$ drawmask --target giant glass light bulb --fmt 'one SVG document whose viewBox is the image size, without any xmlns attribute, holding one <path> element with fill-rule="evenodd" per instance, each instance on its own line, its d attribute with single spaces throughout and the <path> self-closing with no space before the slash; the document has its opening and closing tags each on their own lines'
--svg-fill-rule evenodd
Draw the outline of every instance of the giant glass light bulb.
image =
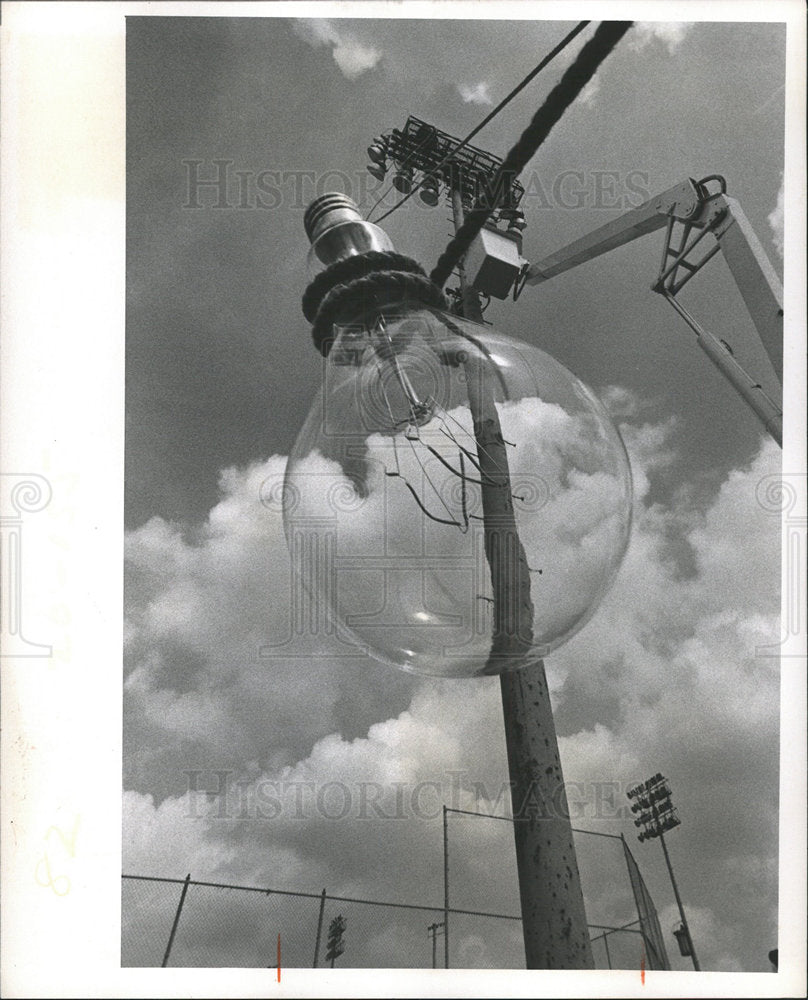
<svg viewBox="0 0 808 1000">
<path fill-rule="evenodd" d="M 289 457 L 284 485 L 284 523 L 293 561 L 313 583 L 342 634 L 381 661 L 412 672 L 449 677 L 492 674 L 515 669 L 563 644 L 591 618 L 614 578 L 627 545 L 631 518 L 631 475 L 623 442 L 600 401 L 580 380 L 540 349 L 417 301 L 359 295 L 352 309 L 334 325 L 321 388 Z M 307 214 L 307 227 L 317 262 L 330 263 L 325 245 L 338 248 L 333 261 L 364 253 L 368 243 L 381 243 L 377 231 L 364 232 L 362 220 L 343 198 L 338 208 L 312 204 Z"/>
</svg>

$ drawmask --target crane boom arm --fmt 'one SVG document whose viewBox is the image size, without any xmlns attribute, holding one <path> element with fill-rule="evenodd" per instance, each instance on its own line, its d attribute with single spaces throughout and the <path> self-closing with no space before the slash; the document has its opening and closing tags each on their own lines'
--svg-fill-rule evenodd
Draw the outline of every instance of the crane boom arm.
<svg viewBox="0 0 808 1000">
<path fill-rule="evenodd" d="M 642 236 L 665 227 L 671 217 L 688 222 L 700 213 L 702 202 L 694 181 L 689 180 L 675 186 L 577 240 L 553 254 L 529 266 L 526 273 L 526 284 L 538 284 Z"/>
<path fill-rule="evenodd" d="M 783 322 L 783 287 L 738 201 L 726 195 L 724 178 L 712 177 L 699 181 L 687 179 L 525 269 L 523 283 L 536 285 L 649 233 L 667 228 L 661 268 L 652 288 L 663 295 L 697 334 L 698 343 L 780 443 L 782 436 Z M 752 320 L 765 355 L 746 338 L 748 360 L 741 363 L 728 343 L 705 331 L 676 298 L 679 291 L 719 249 L 723 255 Z M 694 263 L 693 250 L 709 232 L 717 243 Z M 710 194 L 707 184 L 711 179 L 720 181 L 720 192 Z M 674 245 L 674 227 L 681 227 L 681 239 Z"/>
<path fill-rule="evenodd" d="M 722 196 L 729 210 L 714 232 L 723 254 L 781 384 L 783 379 L 783 290 L 782 285 L 744 212 L 736 200 L 727 196 Z"/>
</svg>

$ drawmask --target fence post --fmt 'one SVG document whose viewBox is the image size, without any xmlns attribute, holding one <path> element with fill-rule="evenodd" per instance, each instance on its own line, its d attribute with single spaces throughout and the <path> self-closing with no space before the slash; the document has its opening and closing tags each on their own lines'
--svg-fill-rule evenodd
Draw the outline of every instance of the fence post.
<svg viewBox="0 0 808 1000">
<path fill-rule="evenodd" d="M 448 864 L 448 810 L 444 803 L 443 808 L 443 831 L 444 853 L 444 968 L 449 969 L 449 887 Z"/>
<path fill-rule="evenodd" d="M 162 967 L 166 967 L 170 954 L 187 892 L 191 877 L 189 872 L 185 878 L 180 898 L 162 963 Z"/>
<path fill-rule="evenodd" d="M 324 888 L 321 893 L 318 921 L 313 964 L 313 968 L 317 968 L 318 964 L 322 930 L 326 897 L 326 889 Z"/>
<path fill-rule="evenodd" d="M 608 945 L 608 933 L 603 934 L 603 938 L 606 954 L 608 968 L 611 970 L 612 968 L 610 953 Z"/>
</svg>

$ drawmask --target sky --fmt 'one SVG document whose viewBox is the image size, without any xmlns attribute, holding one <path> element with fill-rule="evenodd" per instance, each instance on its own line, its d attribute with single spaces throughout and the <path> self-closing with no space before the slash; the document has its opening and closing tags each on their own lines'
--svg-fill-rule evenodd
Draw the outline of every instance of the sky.
<svg viewBox="0 0 808 1000">
<path fill-rule="evenodd" d="M 416 116 L 463 137 L 575 22 L 130 17 L 127 30 L 126 572 L 124 707 L 124 872 L 334 894 L 442 905 L 441 803 L 502 813 L 507 766 L 497 679 L 434 679 L 391 669 L 323 631 L 295 630 L 292 582 L 281 514 L 266 485 L 278 483 L 323 374 L 299 305 L 307 280 L 303 211 L 314 195 L 341 185 L 367 210 L 378 186 L 365 172 L 365 149 L 374 137 Z M 563 764 L 579 827 L 627 837 L 655 900 L 674 969 L 687 969 L 670 931 L 679 918 L 658 844 L 637 844 L 624 791 L 659 770 L 669 778 L 682 824 L 667 839 L 703 969 L 717 971 L 769 971 L 767 952 L 777 944 L 779 668 L 769 651 L 780 638 L 780 515 L 767 489 L 780 470 L 780 451 L 706 358 L 674 311 L 650 291 L 661 249 L 657 233 L 487 310 L 486 321 L 555 357 L 597 393 L 620 426 L 635 485 L 632 536 L 617 579 L 590 623 L 546 660 Z M 636 24 L 526 169 L 524 257 L 534 261 L 681 180 L 723 173 L 779 274 L 783 273 L 784 27 L 776 23 Z M 514 850 L 506 823 L 458 819 L 451 833 L 454 905 L 517 914 Z M 176 946 L 189 962 L 223 965 L 253 962 L 264 944 L 246 901 L 205 897 L 221 923 L 216 934 L 194 917 Z M 589 922 L 614 925 L 634 917 L 623 862 L 596 837 L 576 838 Z M 689 285 L 688 305 L 707 328 L 742 348 L 752 324 L 722 262 L 717 258 Z M 415 198 L 383 223 L 397 249 L 432 267 L 451 232 L 447 207 L 428 209 Z M 353 962 L 387 964 L 392 947 L 427 963 L 426 922 L 374 923 L 354 913 Z M 152 962 L 174 898 L 126 886 L 123 917 L 130 963 Z M 562 60 L 537 77 L 474 141 L 502 157 L 561 73 Z M 472 965 L 519 963 L 519 940 L 511 925 L 487 933 L 468 925 L 453 938 L 454 960 Z M 226 169 L 227 188 L 194 186 Z M 620 957 L 638 965 L 636 946 Z"/>
</svg>

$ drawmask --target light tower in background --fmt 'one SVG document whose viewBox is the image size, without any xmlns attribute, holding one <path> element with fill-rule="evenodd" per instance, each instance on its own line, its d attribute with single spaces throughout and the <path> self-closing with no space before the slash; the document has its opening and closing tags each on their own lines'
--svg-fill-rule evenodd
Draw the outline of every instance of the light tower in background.
<svg viewBox="0 0 808 1000">
<path fill-rule="evenodd" d="M 662 846 L 682 924 L 674 932 L 682 955 L 691 957 L 695 971 L 701 971 L 695 950 L 664 837 L 664 832 L 671 830 L 681 824 L 671 800 L 671 791 L 667 779 L 659 772 L 651 778 L 627 791 L 627 797 L 632 800 L 631 811 L 638 814 L 634 820 L 635 826 L 642 828 L 638 835 L 640 842 L 658 838 Z"/>
<path fill-rule="evenodd" d="M 330 922 L 328 933 L 326 959 L 330 961 L 330 966 L 333 970 L 335 961 L 339 956 L 343 954 L 345 948 L 343 936 L 346 928 L 346 919 L 341 915 L 339 915 Z"/>
<path fill-rule="evenodd" d="M 437 969 L 437 934 L 445 928 L 445 924 L 442 922 L 436 922 L 429 925 L 427 929 L 431 938 L 432 952 L 432 968 Z"/>
</svg>

